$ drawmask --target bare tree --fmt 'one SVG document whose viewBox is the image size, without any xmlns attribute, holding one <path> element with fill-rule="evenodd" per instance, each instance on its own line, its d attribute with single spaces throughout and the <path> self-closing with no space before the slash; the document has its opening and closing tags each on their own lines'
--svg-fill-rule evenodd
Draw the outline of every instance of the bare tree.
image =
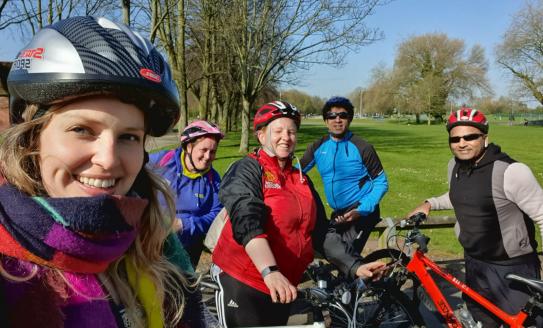
<svg viewBox="0 0 543 328">
<path fill-rule="evenodd" d="M 393 74 L 397 90 L 396 101 L 399 107 L 417 115 L 425 112 L 429 116 L 440 117 L 445 113 L 447 101 L 455 99 L 473 98 L 478 93 L 492 93 L 486 77 L 487 65 L 483 48 L 477 45 L 466 52 L 464 41 L 459 39 L 451 39 L 444 34 L 426 34 L 413 37 L 400 44 L 394 65 Z"/>
<path fill-rule="evenodd" d="M 43 27 L 52 23 L 69 17 L 83 15 L 94 15 L 110 17 L 118 10 L 117 0 L 49 0 L 46 7 L 42 5 L 42 0 L 22 0 L 20 1 L 3 1 L 0 13 L 0 30 L 12 27 L 20 29 L 24 35 L 33 35 Z"/>
<path fill-rule="evenodd" d="M 178 125 L 181 129 L 188 124 L 187 69 L 186 42 L 186 23 L 187 1 L 183 0 L 149 0 L 147 4 L 139 5 L 140 10 L 148 15 L 149 21 L 143 20 L 139 23 L 144 26 L 147 24 L 147 28 L 151 42 L 157 42 L 167 55 L 173 74 L 174 79 L 177 83 L 179 89 L 180 101 L 180 119 Z"/>
<path fill-rule="evenodd" d="M 9 0 L 2 0 L 2 2 L 0 2 L 0 22 L 2 17 L 2 12 L 3 12 Z"/>
<path fill-rule="evenodd" d="M 214 86 L 212 75 L 215 73 L 214 68 L 216 68 L 215 58 L 217 34 L 216 33 L 216 23 L 219 1 L 211 0 L 201 0 L 197 11 L 198 19 L 198 24 L 191 25 L 192 39 L 198 48 L 197 54 L 194 58 L 198 60 L 198 65 L 200 69 L 201 78 L 199 80 L 198 90 L 197 94 L 199 99 L 199 118 L 204 119 L 209 119 L 210 113 L 210 108 L 214 98 L 216 102 L 216 94 L 214 94 L 213 86 Z"/>
<path fill-rule="evenodd" d="M 148 0 L 147 6 L 140 6 L 140 11 L 148 13 L 150 24 L 149 34 L 152 41 L 156 40 L 168 57 L 180 89 L 181 99 L 186 92 L 182 90 L 184 83 L 198 100 L 198 116 L 220 121 L 221 126 L 229 128 L 241 121 L 240 151 L 247 152 L 250 127 L 249 120 L 254 104 L 263 90 L 286 81 L 293 81 L 295 72 L 316 63 L 337 65 L 343 62 L 345 54 L 382 37 L 378 30 L 368 28 L 363 24 L 365 19 L 378 5 L 387 0 L 364 0 L 334 1 L 300 0 L 295 1 L 279 0 Z M 181 112 L 181 120 L 188 115 L 186 107 Z M 145 26 L 145 18 L 139 23 Z M 183 62 L 186 70 L 183 74 Z M 184 2 L 184 10 L 180 9 Z"/>
<path fill-rule="evenodd" d="M 504 68 L 511 73 L 516 84 L 523 93 L 533 96 L 539 103 L 543 104 L 543 1 L 531 1 L 513 17 L 512 23 L 504 36 L 501 44 L 496 48 L 497 58 L 497 62 Z"/>
<path fill-rule="evenodd" d="M 131 1 L 129 0 L 121 0 L 121 4 L 123 17 L 123 21 L 125 25 L 130 26 L 131 21 L 130 19 Z"/>
<path fill-rule="evenodd" d="M 185 47 L 186 41 L 186 11 L 185 0 L 178 0 L 179 22 L 179 31 L 177 40 L 179 53 L 177 53 L 178 59 L 179 57 L 178 64 L 179 76 L 177 80 L 180 98 L 180 119 L 179 126 L 184 128 L 188 123 L 188 98 L 187 91 L 188 93 L 186 66 L 186 51 Z M 183 131 L 180 127 L 179 131 Z"/>
<path fill-rule="evenodd" d="M 393 78 L 392 71 L 381 65 L 373 69 L 370 84 L 366 90 L 357 90 L 358 92 L 352 95 L 353 100 L 358 99 L 360 101 L 354 103 L 363 108 L 358 108 L 359 113 L 363 112 L 366 113 L 391 113 L 396 105 L 394 101 L 396 94 L 397 87 Z"/>
<path fill-rule="evenodd" d="M 243 0 L 231 0 L 223 8 L 225 12 L 221 15 L 224 19 L 223 35 L 236 58 L 236 65 L 240 73 L 240 87 L 243 111 L 241 117 L 242 129 L 240 145 L 240 152 L 247 152 L 250 127 L 249 121 L 255 100 L 262 89 L 271 84 L 287 81 L 293 77 L 292 73 L 301 68 L 307 68 L 313 64 L 328 64 L 337 65 L 343 62 L 345 54 L 382 37 L 378 30 L 365 26 L 364 21 L 381 1 L 375 0 L 322 1 L 312 0 L 274 0 L 251 1 Z"/>
<path fill-rule="evenodd" d="M 480 110 L 486 114 L 508 114 L 512 111 L 516 112 L 520 112 L 527 108 L 526 104 L 520 101 L 507 97 L 503 96 L 497 99 L 493 99 L 492 97 L 483 97 L 475 100 L 473 104 L 476 108 Z"/>
<path fill-rule="evenodd" d="M 282 91 L 281 96 L 282 100 L 286 101 L 294 105 L 304 114 L 321 114 L 321 111 L 324 104 L 325 100 L 317 96 L 312 96 L 302 91 L 294 89 Z"/>
<path fill-rule="evenodd" d="M 218 121 L 223 128 L 227 131 L 231 131 L 238 121 L 237 117 L 240 115 L 240 105 L 241 95 L 239 85 L 240 84 L 234 81 L 239 81 L 240 77 L 239 71 L 234 53 L 230 51 L 225 39 L 221 37 L 215 39 L 213 50 L 214 55 L 213 68 L 214 74 L 211 75 L 213 86 L 213 102 L 217 107 L 217 113 L 218 117 L 212 117 L 212 119 Z"/>
</svg>

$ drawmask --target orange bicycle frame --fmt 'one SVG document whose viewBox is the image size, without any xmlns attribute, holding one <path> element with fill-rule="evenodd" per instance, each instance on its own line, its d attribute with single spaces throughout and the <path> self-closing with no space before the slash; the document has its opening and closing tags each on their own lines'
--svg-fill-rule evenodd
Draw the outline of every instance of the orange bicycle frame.
<svg viewBox="0 0 543 328">
<path fill-rule="evenodd" d="M 428 271 L 433 271 L 472 299 L 502 320 L 512 328 L 521 328 L 528 315 L 526 312 L 522 311 L 515 315 L 511 315 L 505 312 L 493 304 L 488 300 L 470 288 L 451 274 L 445 271 L 424 255 L 423 251 L 416 250 L 407 266 L 408 271 L 414 273 L 418 278 L 421 284 L 428 294 L 434 303 L 438 312 L 442 315 L 448 327 L 461 328 L 462 325 L 454 313 L 450 305 Z"/>
</svg>

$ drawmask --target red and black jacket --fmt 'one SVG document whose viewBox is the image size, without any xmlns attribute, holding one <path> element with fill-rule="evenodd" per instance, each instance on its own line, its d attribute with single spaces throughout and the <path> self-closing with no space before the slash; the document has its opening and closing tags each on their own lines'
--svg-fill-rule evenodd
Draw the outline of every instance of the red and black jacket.
<svg viewBox="0 0 543 328">
<path fill-rule="evenodd" d="M 245 251 L 245 246 L 252 238 L 266 238 L 274 255 L 281 272 L 294 286 L 299 283 L 307 266 L 313 259 L 313 248 L 321 253 L 328 226 L 323 205 L 310 180 L 297 169 L 293 168 L 290 160 L 282 170 L 275 156 L 271 157 L 260 150 L 236 162 L 224 176 L 219 193 L 219 198 L 227 210 L 229 217 L 213 253 L 213 262 L 234 278 L 264 293 L 270 293 L 260 274 Z"/>
</svg>

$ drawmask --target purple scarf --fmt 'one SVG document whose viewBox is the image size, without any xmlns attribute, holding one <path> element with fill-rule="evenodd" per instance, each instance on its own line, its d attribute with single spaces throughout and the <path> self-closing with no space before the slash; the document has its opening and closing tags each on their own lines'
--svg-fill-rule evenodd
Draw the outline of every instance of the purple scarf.
<svg viewBox="0 0 543 328">
<path fill-rule="evenodd" d="M 109 264 L 124 254 L 136 237 L 136 229 L 142 214 L 147 205 L 147 201 L 136 197 L 114 197 L 110 196 L 63 198 L 50 198 L 28 197 L 10 185 L 2 185 L 0 189 L 0 253 L 19 259 L 71 272 L 88 273 L 102 273 Z"/>
<path fill-rule="evenodd" d="M 110 263 L 121 257 L 135 240 L 140 219 L 149 202 L 136 197 L 115 197 L 107 196 L 67 198 L 48 198 L 28 197 L 9 184 L 0 185 L 0 258 L 4 271 L 16 279 L 10 279 L 0 274 L 0 308 L 3 302 L 7 305 L 0 309 L 0 316 L 6 315 L 11 326 L 16 327 L 44 326 L 51 327 L 115 327 L 122 326 L 95 274 L 104 271 Z M 44 267 L 60 269 L 71 288 L 65 289 L 66 281 L 54 281 L 59 278 Z M 17 282 L 17 277 L 26 277 L 32 271 L 36 271 L 35 277 L 24 282 Z"/>
</svg>

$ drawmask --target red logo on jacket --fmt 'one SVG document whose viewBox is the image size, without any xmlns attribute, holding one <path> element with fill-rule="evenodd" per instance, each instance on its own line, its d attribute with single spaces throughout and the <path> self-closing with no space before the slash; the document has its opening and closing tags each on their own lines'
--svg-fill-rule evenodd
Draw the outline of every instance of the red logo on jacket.
<svg viewBox="0 0 543 328">
<path fill-rule="evenodd" d="M 280 184 L 277 180 L 278 180 L 276 176 L 273 172 L 267 170 L 263 172 L 264 182 L 264 188 L 267 189 L 281 189 L 281 185 Z"/>
</svg>

